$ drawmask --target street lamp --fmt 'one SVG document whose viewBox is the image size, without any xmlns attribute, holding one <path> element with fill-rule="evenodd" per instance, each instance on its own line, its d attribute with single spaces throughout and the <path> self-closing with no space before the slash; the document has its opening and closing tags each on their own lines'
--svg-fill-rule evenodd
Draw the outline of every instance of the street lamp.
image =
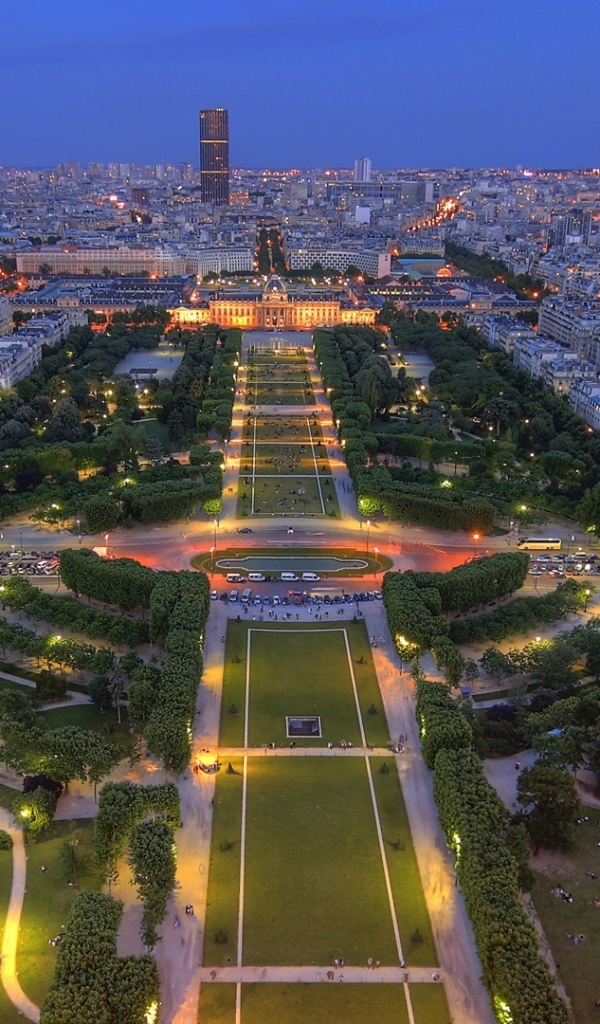
<svg viewBox="0 0 600 1024">
<path fill-rule="evenodd" d="M 376 547 L 374 547 L 374 551 L 376 562 L 375 568 L 374 571 L 374 578 L 375 576 L 376 578 L 379 567 L 378 561 L 379 549 Z"/>
<path fill-rule="evenodd" d="M 108 559 L 109 551 L 109 535 L 110 534 L 106 533 L 104 538 L 105 540 L 105 544 L 106 556 Z"/>
<path fill-rule="evenodd" d="M 477 543 L 479 542 L 480 538 L 480 534 L 476 531 L 472 536 L 472 537 L 474 544 L 474 556 L 478 555 L 477 554 Z"/>
<path fill-rule="evenodd" d="M 587 612 L 587 608 L 589 599 L 591 597 L 592 591 L 588 589 L 585 590 L 584 612 Z"/>
<path fill-rule="evenodd" d="M 76 521 L 78 529 L 78 540 L 81 545 L 81 520 L 78 518 Z"/>
<path fill-rule="evenodd" d="M 367 556 L 369 552 L 369 545 L 370 525 L 371 525 L 370 520 L 367 520 L 367 537 L 366 546 Z"/>
</svg>

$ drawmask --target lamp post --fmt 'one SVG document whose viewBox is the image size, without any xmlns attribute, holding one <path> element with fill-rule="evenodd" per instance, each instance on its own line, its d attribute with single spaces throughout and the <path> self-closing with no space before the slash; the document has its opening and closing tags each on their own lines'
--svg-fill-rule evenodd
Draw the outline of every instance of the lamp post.
<svg viewBox="0 0 600 1024">
<path fill-rule="evenodd" d="M 477 545 L 480 539 L 480 534 L 476 531 L 472 536 L 472 537 L 474 544 L 474 556 L 478 555 L 477 554 Z"/>
<path fill-rule="evenodd" d="M 78 541 L 80 545 L 81 543 L 81 520 L 78 518 L 76 521 L 78 529 Z"/>
<path fill-rule="evenodd" d="M 376 577 L 379 569 L 378 560 L 379 549 L 376 547 L 374 547 L 374 551 L 376 562 L 373 575 Z"/>
<path fill-rule="evenodd" d="M 584 612 L 588 612 L 587 611 L 588 602 L 592 592 L 588 589 L 585 590 Z"/>
<path fill-rule="evenodd" d="M 105 535 L 105 546 L 106 556 L 108 559 L 109 553 L 109 535 L 107 532 Z"/>
<path fill-rule="evenodd" d="M 369 553 L 369 545 L 370 527 L 371 523 L 369 518 L 366 523 L 367 527 L 367 537 L 366 546 L 367 556 Z"/>
</svg>

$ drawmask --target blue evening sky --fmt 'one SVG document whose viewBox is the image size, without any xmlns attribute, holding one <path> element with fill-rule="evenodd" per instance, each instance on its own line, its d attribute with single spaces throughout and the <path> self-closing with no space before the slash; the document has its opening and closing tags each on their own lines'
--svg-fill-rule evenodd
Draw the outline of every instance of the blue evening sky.
<svg viewBox="0 0 600 1024">
<path fill-rule="evenodd" d="M 46 166 L 63 160 L 198 163 L 197 109 L 225 105 L 230 111 L 231 161 L 234 166 L 308 167 L 349 166 L 358 155 L 368 154 L 376 167 L 516 166 L 570 167 L 599 165 L 600 74 L 597 50 L 600 31 L 600 0 L 370 0 L 98 0 L 31 0 L 2 6 L 2 61 L 3 101 L 0 108 L 0 161 L 5 165 Z"/>
</svg>

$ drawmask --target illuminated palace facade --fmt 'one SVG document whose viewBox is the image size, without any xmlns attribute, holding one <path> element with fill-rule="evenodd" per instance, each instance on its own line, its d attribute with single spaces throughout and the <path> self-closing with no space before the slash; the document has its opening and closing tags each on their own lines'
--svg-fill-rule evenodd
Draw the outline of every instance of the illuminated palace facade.
<svg viewBox="0 0 600 1024">
<path fill-rule="evenodd" d="M 261 295 L 212 299 L 203 307 L 183 306 L 169 310 L 172 322 L 184 326 L 208 323 L 216 323 L 225 328 L 233 327 L 268 330 L 274 329 L 307 330 L 320 326 L 333 326 L 337 324 L 371 324 L 375 322 L 376 310 L 365 305 L 356 305 L 338 300 L 301 298 L 290 296 L 282 279 L 274 275 L 269 279 Z"/>
</svg>

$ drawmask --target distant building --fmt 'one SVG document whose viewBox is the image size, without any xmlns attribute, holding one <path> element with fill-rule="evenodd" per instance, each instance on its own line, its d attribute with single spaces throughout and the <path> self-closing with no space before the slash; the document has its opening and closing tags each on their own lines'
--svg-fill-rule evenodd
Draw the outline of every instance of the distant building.
<svg viewBox="0 0 600 1024">
<path fill-rule="evenodd" d="M 131 189 L 132 199 L 132 204 L 137 207 L 142 207 L 147 208 L 150 204 L 150 190 L 146 187 L 136 186 Z"/>
<path fill-rule="evenodd" d="M 5 296 L 0 296 L 0 336 L 1 336 L 11 333 L 13 328 L 12 313 L 12 309 L 8 300 Z"/>
<path fill-rule="evenodd" d="M 577 207 L 565 214 L 553 217 L 551 226 L 548 231 L 548 248 L 561 248 L 567 245 L 579 244 L 585 246 L 589 245 L 592 221 L 592 213 Z"/>
<path fill-rule="evenodd" d="M 200 177 L 202 202 L 215 206 L 229 205 L 229 121 L 227 109 L 201 109 L 199 116 L 200 140 Z"/>
<path fill-rule="evenodd" d="M 371 181 L 372 166 L 371 159 L 367 157 L 361 157 L 355 161 L 354 170 L 354 181 L 363 183 Z"/>
</svg>

